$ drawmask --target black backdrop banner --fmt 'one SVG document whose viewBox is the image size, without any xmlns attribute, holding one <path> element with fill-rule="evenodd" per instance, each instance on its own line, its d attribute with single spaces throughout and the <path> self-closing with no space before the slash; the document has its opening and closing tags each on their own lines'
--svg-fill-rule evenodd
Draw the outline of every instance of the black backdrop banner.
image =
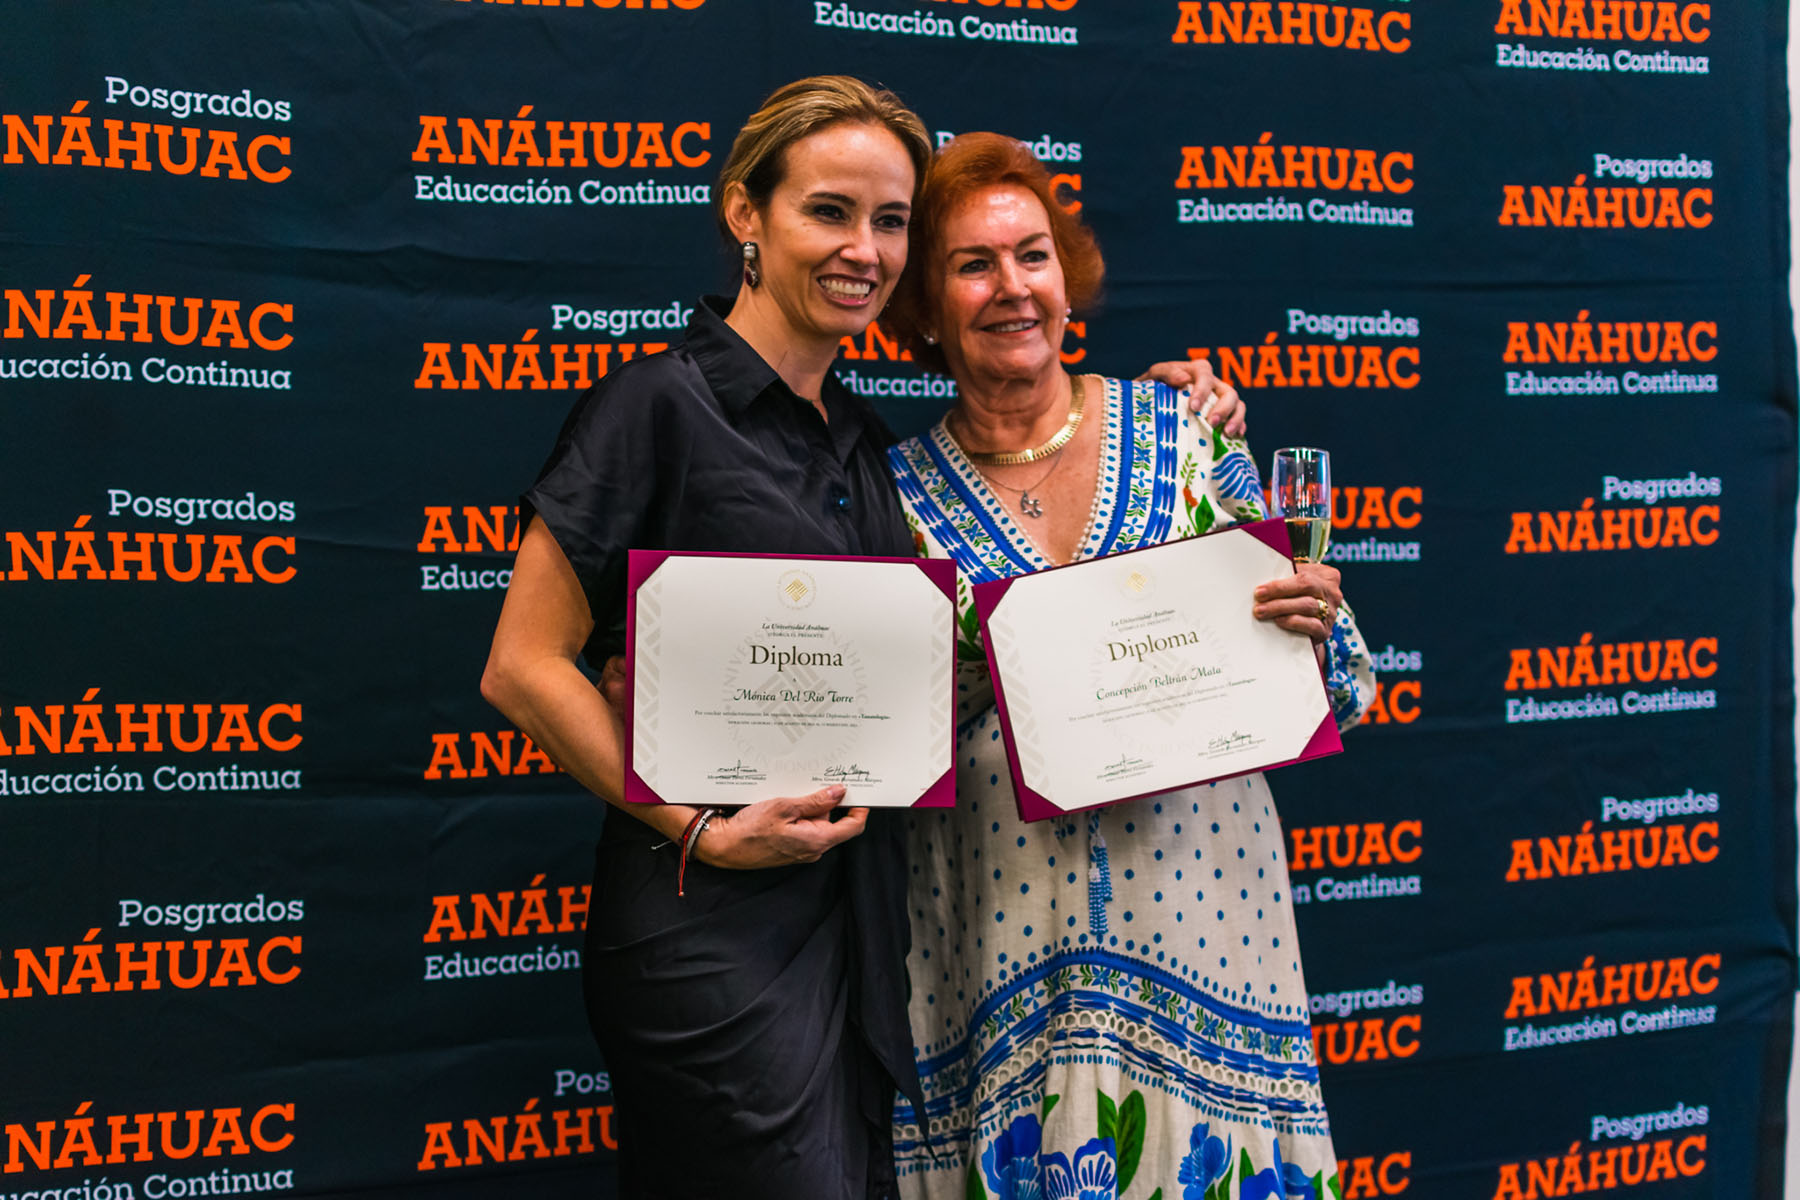
<svg viewBox="0 0 1800 1200">
<path fill-rule="evenodd" d="M 1795 373 L 1787 292 L 1785 5 L 1625 0 L 1228 0 L 427 0 L 137 5 L 37 1 L 8 5 L 0 54 L 0 479 L 0 1196 L 608 1196 L 616 1134 L 608 1075 L 583 1025 L 579 965 L 591 850 L 604 809 L 481 702 L 476 686 L 519 532 L 513 504 L 580 392 L 615 366 L 675 341 L 695 297 L 730 281 L 707 204 L 736 127 L 774 85 L 805 74 L 846 71 L 895 87 L 937 135 L 992 128 L 1027 141 L 1098 234 L 1110 264 L 1106 304 L 1073 326 L 1064 356 L 1090 370 L 1131 375 L 1153 360 L 1202 352 L 1252 400 L 1252 445 L 1325 444 L 1337 459 L 1333 554 L 1380 661 L 1381 700 L 1343 757 L 1280 772 L 1280 794 L 1344 1197 L 1776 1196 L 1796 977 L 1790 563 L 1795 502 Z M 911 433 L 948 406 L 948 381 L 918 373 L 880 327 L 845 345 L 840 375 Z"/>
</svg>

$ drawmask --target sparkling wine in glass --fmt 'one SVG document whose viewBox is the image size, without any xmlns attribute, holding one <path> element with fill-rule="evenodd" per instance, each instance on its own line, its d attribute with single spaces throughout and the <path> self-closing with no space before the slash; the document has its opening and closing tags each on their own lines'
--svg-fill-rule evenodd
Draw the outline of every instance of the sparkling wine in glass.
<svg viewBox="0 0 1800 1200">
<path fill-rule="evenodd" d="M 1272 515 L 1285 519 L 1292 547 L 1292 556 L 1296 562 L 1322 562 L 1328 545 L 1331 527 L 1331 496 L 1329 454 L 1325 450 L 1307 447 L 1277 449 L 1272 462 L 1271 493 Z"/>
</svg>

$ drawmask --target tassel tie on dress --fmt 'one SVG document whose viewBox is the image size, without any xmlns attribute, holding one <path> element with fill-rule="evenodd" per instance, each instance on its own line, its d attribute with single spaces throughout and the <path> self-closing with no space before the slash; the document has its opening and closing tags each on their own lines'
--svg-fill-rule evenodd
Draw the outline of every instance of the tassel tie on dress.
<svg viewBox="0 0 1800 1200">
<path fill-rule="evenodd" d="M 1106 843 L 1100 831 L 1100 813 L 1090 814 L 1088 825 L 1090 837 L 1090 862 L 1088 872 L 1090 929 L 1096 940 L 1104 940 L 1108 931 L 1108 920 L 1105 906 L 1113 897 L 1112 883 Z"/>
</svg>

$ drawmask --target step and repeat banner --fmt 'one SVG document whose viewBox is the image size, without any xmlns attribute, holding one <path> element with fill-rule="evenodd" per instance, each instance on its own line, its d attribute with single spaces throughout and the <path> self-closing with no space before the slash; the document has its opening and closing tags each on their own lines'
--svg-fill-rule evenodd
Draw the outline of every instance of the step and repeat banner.
<svg viewBox="0 0 1800 1200">
<path fill-rule="evenodd" d="M 732 284 L 707 205 L 736 128 L 772 86 L 807 73 L 848 72 L 895 87 L 939 137 L 992 128 L 1027 141 L 1099 236 L 1110 268 L 1105 304 L 1072 326 L 1065 357 L 1085 370 L 1132 375 L 1150 361 L 1201 353 L 1251 400 L 1252 446 L 1326 445 L 1336 458 L 1333 560 L 1379 658 L 1380 700 L 1343 757 L 1276 774 L 1344 1197 L 1507 1199 L 1613 1191 L 1676 1198 L 1777 1195 L 1795 980 L 1795 834 L 1788 569 L 1795 503 L 1795 378 L 1787 298 L 1785 5 L 1654 0 L 761 0 L 300 0 L 160 6 L 42 1 L 8 6 L 0 86 L 0 1196 L 610 1196 L 617 1137 L 609 1076 L 584 1027 L 579 962 L 601 806 L 483 703 L 476 688 L 519 534 L 515 507 L 572 402 L 612 368 L 675 342 L 699 294 Z M 950 397 L 878 327 L 844 345 L 840 376 L 906 433 L 934 421 Z"/>
</svg>

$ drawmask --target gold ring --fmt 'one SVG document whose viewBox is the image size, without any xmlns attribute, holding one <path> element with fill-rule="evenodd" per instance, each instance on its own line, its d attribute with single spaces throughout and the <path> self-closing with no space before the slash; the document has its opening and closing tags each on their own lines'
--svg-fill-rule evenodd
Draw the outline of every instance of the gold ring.
<svg viewBox="0 0 1800 1200">
<path fill-rule="evenodd" d="M 1318 618 L 1321 622 L 1330 625 L 1332 622 L 1332 610 L 1328 602 L 1321 597 L 1318 601 Z"/>
</svg>

